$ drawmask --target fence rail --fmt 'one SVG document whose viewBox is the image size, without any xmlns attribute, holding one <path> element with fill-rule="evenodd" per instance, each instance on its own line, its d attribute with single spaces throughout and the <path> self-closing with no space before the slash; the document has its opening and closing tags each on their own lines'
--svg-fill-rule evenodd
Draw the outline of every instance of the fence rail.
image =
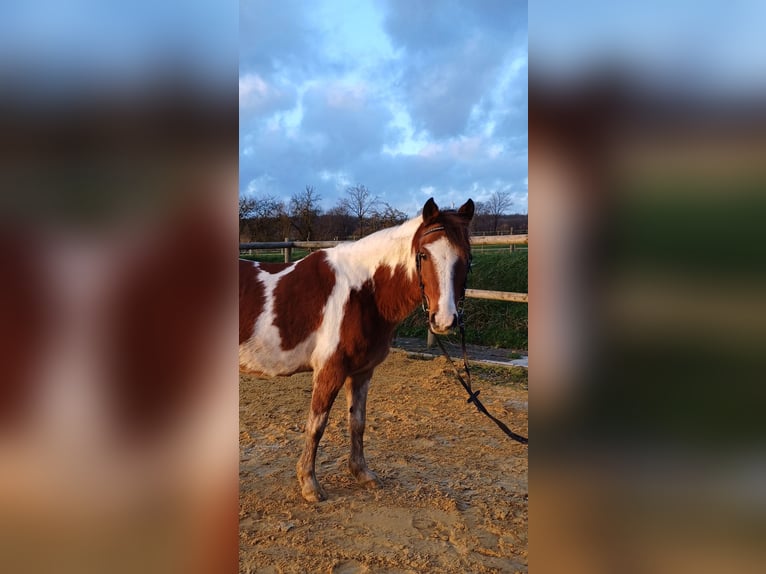
<svg viewBox="0 0 766 574">
<path fill-rule="evenodd" d="M 346 242 L 342 241 L 314 241 L 287 240 L 280 242 L 254 242 L 240 243 L 239 246 L 240 251 L 247 250 L 274 249 L 283 249 L 300 248 L 313 249 L 330 248 Z M 522 245 L 528 243 L 528 234 L 521 234 L 518 235 L 471 236 L 471 245 Z"/>
<path fill-rule="evenodd" d="M 499 291 L 471 289 L 466 289 L 466 297 L 468 298 L 492 300 L 513 302 L 528 303 L 528 293 L 520 293 Z"/>
<path fill-rule="evenodd" d="M 519 245 L 528 244 L 528 234 L 520 234 L 518 235 L 509 235 L 501 236 L 497 235 L 493 236 L 471 236 L 471 245 Z"/>
<path fill-rule="evenodd" d="M 291 262 L 293 248 L 314 249 L 330 248 L 345 242 L 339 241 L 284 241 L 282 242 L 252 242 L 239 244 L 240 251 L 275 249 L 282 249 L 284 253 L 284 262 Z M 466 297 L 469 298 L 528 303 L 528 294 L 488 290 L 466 289 Z M 508 245 L 512 246 L 528 244 L 528 234 L 518 235 L 471 236 L 471 245 Z"/>
</svg>

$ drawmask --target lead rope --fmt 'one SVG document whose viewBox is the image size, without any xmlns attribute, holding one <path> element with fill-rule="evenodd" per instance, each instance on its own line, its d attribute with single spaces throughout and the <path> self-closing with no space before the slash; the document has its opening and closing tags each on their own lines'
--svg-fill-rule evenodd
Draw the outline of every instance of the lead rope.
<svg viewBox="0 0 766 574">
<path fill-rule="evenodd" d="M 452 367 L 458 380 L 469 395 L 467 402 L 475 405 L 478 411 L 484 414 L 492 420 L 506 435 L 522 444 L 528 444 L 528 438 L 518 434 L 509 429 L 507 425 L 491 414 L 481 402 L 478 397 L 480 390 L 472 391 L 471 382 L 470 370 L 468 366 L 465 339 L 465 330 L 461 320 L 459 328 L 461 336 L 461 342 L 463 357 L 463 364 L 466 375 L 467 382 L 461 375 L 457 367 L 442 342 L 440 337 L 434 333 L 435 338 L 440 348 Z"/>
<path fill-rule="evenodd" d="M 461 337 L 461 343 L 463 358 L 463 364 L 466 375 L 467 382 L 461 375 L 438 335 L 432 332 L 441 350 L 455 372 L 457 378 L 469 396 L 467 402 L 474 404 L 479 411 L 491 419 L 506 435 L 522 444 L 528 444 L 528 438 L 511 431 L 505 424 L 490 413 L 478 398 L 480 390 L 472 391 L 470 371 L 468 366 L 462 308 L 465 298 L 465 292 L 467 285 L 463 286 L 463 295 L 459 301 L 458 320 Z M 416 253 L 416 267 L 421 295 L 421 304 L 426 316 L 426 323 L 430 324 L 429 309 L 429 302 L 425 292 L 425 286 L 422 279 L 422 265 L 421 261 L 426 255 L 419 249 Z M 432 228 L 424 232 L 423 235 L 443 230 L 444 226 Z M 469 273 L 471 270 L 472 257 L 469 253 Z"/>
</svg>

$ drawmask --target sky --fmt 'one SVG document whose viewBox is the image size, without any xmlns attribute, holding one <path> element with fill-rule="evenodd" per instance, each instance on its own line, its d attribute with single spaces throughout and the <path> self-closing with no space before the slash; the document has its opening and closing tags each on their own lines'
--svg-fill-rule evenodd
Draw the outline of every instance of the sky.
<svg viewBox="0 0 766 574">
<path fill-rule="evenodd" d="M 413 216 L 431 196 L 442 207 L 459 206 L 469 198 L 483 202 L 495 191 L 511 193 L 511 212 L 526 213 L 528 176 L 527 99 L 528 60 L 527 1 L 509 0 L 299 1 L 242 0 L 240 4 L 240 56 L 239 79 L 240 121 L 240 195 L 257 197 L 272 196 L 286 200 L 311 184 L 320 195 L 325 210 L 335 205 L 350 185 L 364 184 L 381 200 Z"/>
</svg>

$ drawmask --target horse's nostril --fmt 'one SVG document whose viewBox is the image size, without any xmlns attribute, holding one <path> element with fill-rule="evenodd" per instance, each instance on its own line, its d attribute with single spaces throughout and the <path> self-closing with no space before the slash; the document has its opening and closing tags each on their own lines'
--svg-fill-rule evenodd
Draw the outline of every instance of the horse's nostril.
<svg viewBox="0 0 766 574">
<path fill-rule="evenodd" d="M 435 322 L 435 313 L 431 313 L 429 320 L 431 324 L 434 324 Z"/>
</svg>

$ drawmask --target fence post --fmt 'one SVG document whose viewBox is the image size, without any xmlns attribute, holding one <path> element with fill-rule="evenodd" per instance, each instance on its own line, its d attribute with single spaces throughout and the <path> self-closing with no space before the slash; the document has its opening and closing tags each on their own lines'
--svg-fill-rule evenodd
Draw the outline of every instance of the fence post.
<svg viewBox="0 0 766 574">
<path fill-rule="evenodd" d="M 290 247 L 286 247 L 283 249 L 284 257 L 284 262 L 286 263 L 290 263 L 291 261 L 291 256 L 292 248 Z M 289 239 L 285 237 L 285 242 L 289 241 Z"/>
<path fill-rule="evenodd" d="M 433 347 L 435 343 L 435 337 L 431 330 L 429 329 L 427 333 L 427 340 L 426 344 L 428 349 L 429 349 Z"/>
</svg>

